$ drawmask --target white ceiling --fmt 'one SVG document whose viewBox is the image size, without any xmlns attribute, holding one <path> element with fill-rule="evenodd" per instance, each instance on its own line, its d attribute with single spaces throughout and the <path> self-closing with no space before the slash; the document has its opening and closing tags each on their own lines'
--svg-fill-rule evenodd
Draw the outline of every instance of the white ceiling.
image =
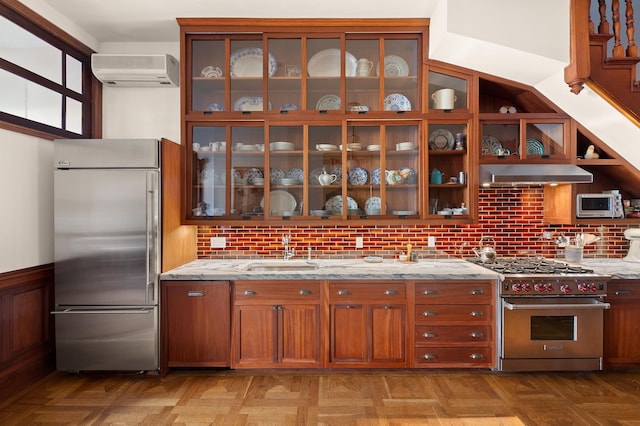
<svg viewBox="0 0 640 426">
<path fill-rule="evenodd" d="M 435 5 L 441 0 L 404 0 L 400 1 L 376 0 L 183 0 L 23 0 L 27 6 L 45 3 L 54 10 L 95 38 L 98 43 L 109 42 L 174 42 L 179 40 L 179 30 L 175 17 L 206 17 L 313 18 L 387 18 L 430 17 Z"/>
</svg>

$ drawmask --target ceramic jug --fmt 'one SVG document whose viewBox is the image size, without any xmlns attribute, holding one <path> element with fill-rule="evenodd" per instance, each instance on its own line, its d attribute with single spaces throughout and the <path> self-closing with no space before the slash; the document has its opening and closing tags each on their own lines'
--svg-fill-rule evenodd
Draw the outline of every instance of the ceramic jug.
<svg viewBox="0 0 640 426">
<path fill-rule="evenodd" d="M 432 170 L 430 177 L 430 183 L 433 184 L 442 184 L 443 175 L 437 168 Z"/>
<path fill-rule="evenodd" d="M 329 185 L 333 183 L 337 180 L 337 176 L 334 174 L 329 174 L 325 171 L 320 175 L 318 176 L 318 180 L 321 185 Z"/>
<path fill-rule="evenodd" d="M 454 108 L 454 104 L 457 99 L 454 89 L 440 89 L 432 94 L 432 99 L 434 103 L 434 109 L 450 110 Z"/>
<path fill-rule="evenodd" d="M 359 76 L 370 76 L 373 68 L 373 62 L 370 60 L 366 58 L 361 58 L 357 60 L 356 73 Z"/>
</svg>

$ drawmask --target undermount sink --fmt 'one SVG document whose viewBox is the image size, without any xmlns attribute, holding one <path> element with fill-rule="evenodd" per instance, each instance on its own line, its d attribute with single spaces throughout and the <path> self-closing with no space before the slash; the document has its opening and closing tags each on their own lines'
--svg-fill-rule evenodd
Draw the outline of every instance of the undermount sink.
<svg viewBox="0 0 640 426">
<path fill-rule="evenodd" d="M 252 263 L 246 266 L 246 271 L 300 271 L 315 270 L 319 268 L 319 264 L 311 262 L 289 261 L 274 261 L 272 262 L 264 262 Z"/>
</svg>

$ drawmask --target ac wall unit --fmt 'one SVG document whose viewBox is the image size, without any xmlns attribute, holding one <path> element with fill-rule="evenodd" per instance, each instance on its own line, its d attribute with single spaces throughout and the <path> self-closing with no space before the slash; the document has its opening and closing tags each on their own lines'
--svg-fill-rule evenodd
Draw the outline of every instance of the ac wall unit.
<svg viewBox="0 0 640 426">
<path fill-rule="evenodd" d="M 114 87 L 174 87 L 179 86 L 179 61 L 169 54 L 91 54 L 91 64 L 93 73 L 103 84 Z"/>
</svg>

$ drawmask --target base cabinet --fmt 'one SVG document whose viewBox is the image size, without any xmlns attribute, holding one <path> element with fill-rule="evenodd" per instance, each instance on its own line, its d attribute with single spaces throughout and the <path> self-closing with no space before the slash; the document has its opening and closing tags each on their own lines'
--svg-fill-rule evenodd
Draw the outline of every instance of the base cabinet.
<svg viewBox="0 0 640 426">
<path fill-rule="evenodd" d="M 228 367 L 230 363 L 230 282 L 174 281 L 164 281 L 162 287 L 161 317 L 163 333 L 162 340 L 161 372 L 166 372 L 168 367 Z"/>
<path fill-rule="evenodd" d="M 616 280 L 608 282 L 606 301 L 611 304 L 610 309 L 604 311 L 604 358 L 603 363 L 605 369 L 626 368 L 640 368 L 640 280 Z"/>
<path fill-rule="evenodd" d="M 407 367 L 406 346 L 406 338 L 407 320 L 405 284 L 396 282 L 382 283 L 362 283 L 334 282 L 329 284 L 330 321 L 330 348 L 329 365 L 336 367 Z"/>
<path fill-rule="evenodd" d="M 316 282 L 285 283 L 269 282 L 235 282 L 234 286 L 233 343 L 233 368 L 276 368 L 321 367 L 320 313 L 320 284 Z"/>
</svg>

